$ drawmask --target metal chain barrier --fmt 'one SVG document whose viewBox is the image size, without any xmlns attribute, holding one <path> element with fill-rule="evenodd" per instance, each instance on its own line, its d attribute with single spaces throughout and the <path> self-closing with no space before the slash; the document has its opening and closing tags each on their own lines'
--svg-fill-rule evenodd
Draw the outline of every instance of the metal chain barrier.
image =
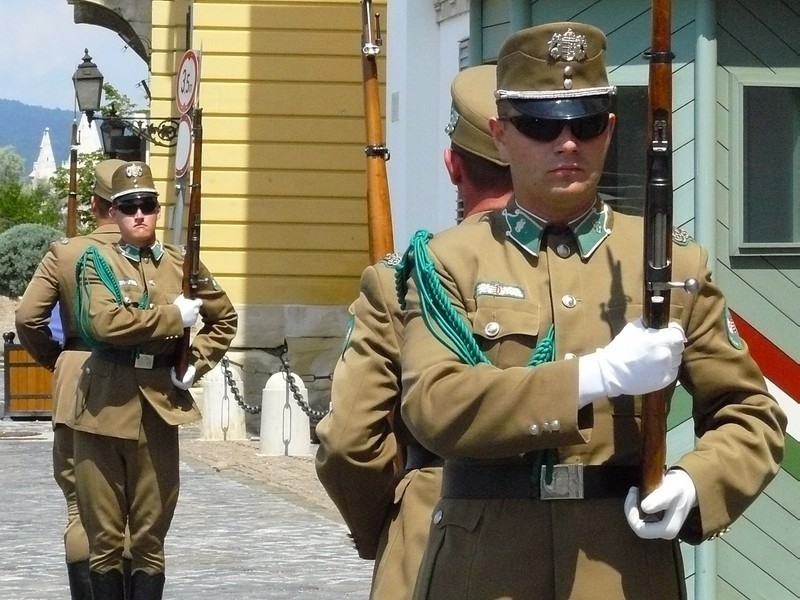
<svg viewBox="0 0 800 600">
<path fill-rule="evenodd" d="M 291 391 L 296 402 L 303 412 L 312 419 L 316 420 L 320 420 L 326 415 L 328 411 L 320 411 L 312 408 L 304 401 L 296 384 L 293 376 L 291 372 L 288 360 L 288 346 L 285 339 L 281 349 L 280 359 L 287 383 Z"/>
<path fill-rule="evenodd" d="M 290 368 L 288 357 L 288 346 L 285 340 L 280 349 L 279 359 L 281 363 L 281 369 L 284 373 L 287 384 L 296 403 L 304 413 L 314 420 L 319 420 L 325 416 L 328 411 L 320 411 L 312 408 L 304 401 Z M 254 406 L 247 403 L 243 398 L 233 377 L 233 373 L 230 369 L 230 361 L 226 355 L 220 360 L 225 381 L 225 392 L 223 398 L 224 402 L 228 400 L 229 388 L 237 404 L 246 412 L 250 414 L 259 414 L 262 410 L 261 406 Z M 333 374 L 325 376 L 311 375 L 300 379 L 314 381 L 325 379 L 332 380 Z"/>
<path fill-rule="evenodd" d="M 225 393 L 223 400 L 227 400 L 227 391 L 230 389 L 238 405 L 246 412 L 250 414 L 259 414 L 262 410 L 261 406 L 253 406 L 245 402 L 240 393 L 233 377 L 233 374 L 229 367 L 230 362 L 226 354 L 221 360 L 222 369 L 224 374 L 225 382 Z"/>
</svg>

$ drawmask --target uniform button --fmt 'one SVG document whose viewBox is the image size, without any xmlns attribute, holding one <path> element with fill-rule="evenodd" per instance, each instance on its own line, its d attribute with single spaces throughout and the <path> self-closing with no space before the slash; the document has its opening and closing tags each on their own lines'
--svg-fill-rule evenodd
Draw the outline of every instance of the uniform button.
<svg viewBox="0 0 800 600">
<path fill-rule="evenodd" d="M 553 420 L 550 425 L 551 425 L 551 431 L 556 432 L 560 430 L 560 421 L 558 420 Z"/>
<path fill-rule="evenodd" d="M 129 305 L 131 303 L 131 299 L 127 296 L 123 298 L 123 302 L 125 305 Z"/>
<path fill-rule="evenodd" d="M 154 308 L 154 304 L 152 303 L 150 303 L 149 308 L 152 309 Z"/>
<path fill-rule="evenodd" d="M 439 510 L 434 514 L 433 519 L 433 523 L 436 524 L 440 523 L 443 517 L 443 514 L 441 510 Z"/>
<path fill-rule="evenodd" d="M 84 372 L 87 374 L 90 374 L 90 368 L 88 367 L 86 367 Z"/>
<path fill-rule="evenodd" d="M 559 256 L 563 258 L 566 258 L 570 256 L 571 252 L 569 245 L 562 243 L 557 246 L 556 251 Z"/>
<path fill-rule="evenodd" d="M 500 331 L 500 327 L 499 323 L 495 322 L 489 322 L 485 327 L 485 334 L 489 337 L 496 337 Z"/>
<path fill-rule="evenodd" d="M 151 280 L 148 281 L 148 286 L 155 286 L 155 281 L 151 279 Z"/>
<path fill-rule="evenodd" d="M 551 425 L 549 422 L 544 422 L 542 428 L 544 432 L 552 432 Z"/>
<path fill-rule="evenodd" d="M 529 431 L 530 435 L 535 436 L 539 435 L 540 431 L 539 425 L 535 424 L 534 424 L 529 427 Z"/>
<path fill-rule="evenodd" d="M 564 306 L 568 308 L 573 308 L 576 306 L 577 302 L 574 296 L 570 295 L 566 295 L 562 297 L 561 301 Z"/>
<path fill-rule="evenodd" d="M 564 359 L 569 360 L 575 359 L 576 357 L 577 356 L 573 353 L 566 353 L 564 357 Z"/>
</svg>

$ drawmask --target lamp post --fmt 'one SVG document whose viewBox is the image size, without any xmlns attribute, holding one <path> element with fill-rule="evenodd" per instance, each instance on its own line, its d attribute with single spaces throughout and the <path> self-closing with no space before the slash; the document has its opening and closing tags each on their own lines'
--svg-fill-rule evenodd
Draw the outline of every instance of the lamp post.
<svg viewBox="0 0 800 600">
<path fill-rule="evenodd" d="M 104 153 L 111 157 L 133 160 L 144 160 L 144 140 L 159 146 L 171 147 L 177 144 L 179 119 L 170 118 L 160 119 L 158 123 L 153 123 L 148 119 L 116 114 L 115 109 L 112 104 L 111 113 L 106 116 L 95 117 L 94 113 L 99 111 L 102 95 L 103 77 L 86 50 L 82 63 L 76 69 L 73 79 L 78 107 L 80 111 L 86 114 L 89 121 L 95 120 L 102 121 L 100 128 Z"/>
<path fill-rule="evenodd" d="M 73 82 L 76 93 L 76 100 L 80 111 L 85 112 L 90 121 L 95 111 L 99 110 L 102 91 L 103 77 L 96 65 L 92 62 L 92 58 L 85 48 L 85 54 L 81 62 L 78 66 L 73 76 Z M 69 167 L 69 180 L 66 225 L 66 237 L 74 237 L 77 233 L 77 159 L 78 141 L 77 136 L 78 126 L 77 121 L 74 118 L 71 131 L 71 141 Z"/>
</svg>

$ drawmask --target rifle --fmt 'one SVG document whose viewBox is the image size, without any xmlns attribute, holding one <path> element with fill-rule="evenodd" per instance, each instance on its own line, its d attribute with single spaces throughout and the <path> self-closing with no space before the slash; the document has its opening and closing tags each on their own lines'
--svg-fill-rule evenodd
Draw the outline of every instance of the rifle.
<svg viewBox="0 0 800 600">
<path fill-rule="evenodd" d="M 193 159 L 191 175 L 192 179 L 188 215 L 188 223 L 186 249 L 183 266 L 182 291 L 185 298 L 196 298 L 199 282 L 200 258 L 201 198 L 202 141 L 202 108 L 195 108 L 193 115 Z M 175 357 L 175 370 L 178 378 L 182 378 L 188 368 L 191 353 L 190 344 L 190 336 L 191 328 L 184 328 L 183 337 L 176 350 Z"/>
<path fill-rule="evenodd" d="M 375 12 L 375 36 L 373 41 L 371 13 L 372 0 L 362 0 L 362 34 L 361 43 L 364 89 L 364 101 L 367 145 L 364 147 L 367 158 L 367 203 L 370 261 L 375 263 L 393 250 L 392 223 L 386 167 L 385 163 L 390 157 L 388 149 L 382 142 L 382 122 L 380 108 L 380 98 L 376 57 L 383 42 L 380 31 L 380 14 Z"/>
<path fill-rule="evenodd" d="M 78 146 L 77 134 L 78 126 L 74 119 L 71 130 L 71 141 L 69 171 L 69 179 L 68 196 L 66 220 L 66 236 L 71 238 L 77 236 L 77 166 L 78 158 L 77 154 Z"/>
<path fill-rule="evenodd" d="M 672 282 L 672 242 L 673 226 L 671 114 L 672 106 L 672 92 L 671 11 L 671 0 L 653 0 L 653 9 L 651 50 L 644 55 L 649 61 L 649 93 L 648 130 L 650 137 L 647 154 L 647 180 L 644 217 L 644 283 L 643 324 L 650 328 L 665 328 L 669 325 L 670 291 L 674 288 L 681 288 L 690 293 L 697 291 L 698 283 L 694 279 L 678 282 Z M 645 394 L 642 400 L 642 426 L 640 501 L 657 488 L 663 480 L 666 458 L 666 405 L 672 391 L 671 385 L 666 388 Z M 643 515 L 644 520 L 659 520 L 661 515 Z"/>
</svg>

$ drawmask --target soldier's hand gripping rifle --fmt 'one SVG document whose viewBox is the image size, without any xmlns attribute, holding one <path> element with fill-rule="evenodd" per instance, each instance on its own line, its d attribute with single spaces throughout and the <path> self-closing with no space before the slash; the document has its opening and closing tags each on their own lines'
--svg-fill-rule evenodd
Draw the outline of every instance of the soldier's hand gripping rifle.
<svg viewBox="0 0 800 600">
<path fill-rule="evenodd" d="M 202 108 L 195 107 L 193 117 L 193 159 L 191 175 L 192 179 L 188 212 L 188 222 L 186 248 L 183 266 L 182 291 L 185 298 L 196 298 L 199 283 L 200 261 L 201 194 L 202 146 Z M 184 328 L 184 334 L 176 350 L 175 359 L 175 370 L 178 378 L 182 378 L 188 368 L 191 355 L 190 340 L 191 328 Z"/>
<path fill-rule="evenodd" d="M 375 14 L 375 34 L 373 39 L 371 0 L 361 0 L 362 20 L 362 32 L 361 43 L 364 90 L 364 104 L 367 144 L 365 148 L 367 159 L 367 197 L 369 244 L 370 261 L 375 263 L 393 250 L 393 234 L 386 166 L 385 162 L 389 159 L 389 152 L 383 142 L 378 73 L 376 58 L 382 45 L 379 14 Z"/>
<path fill-rule="evenodd" d="M 669 322 L 671 288 L 681 288 L 693 293 L 697 288 L 697 281 L 692 279 L 682 282 L 672 282 L 672 218 L 673 214 L 671 118 L 672 98 L 671 8 L 670 0 L 652 0 L 652 38 L 650 52 L 645 55 L 649 60 L 649 88 L 647 178 L 644 218 L 644 294 L 643 321 L 646 327 L 658 329 L 667 327 Z M 660 486 L 663 480 L 666 458 L 666 406 L 673 386 L 645 394 L 642 401 L 642 429 L 640 501 Z M 644 520 L 658 520 L 660 515 L 643 515 Z"/>
</svg>

